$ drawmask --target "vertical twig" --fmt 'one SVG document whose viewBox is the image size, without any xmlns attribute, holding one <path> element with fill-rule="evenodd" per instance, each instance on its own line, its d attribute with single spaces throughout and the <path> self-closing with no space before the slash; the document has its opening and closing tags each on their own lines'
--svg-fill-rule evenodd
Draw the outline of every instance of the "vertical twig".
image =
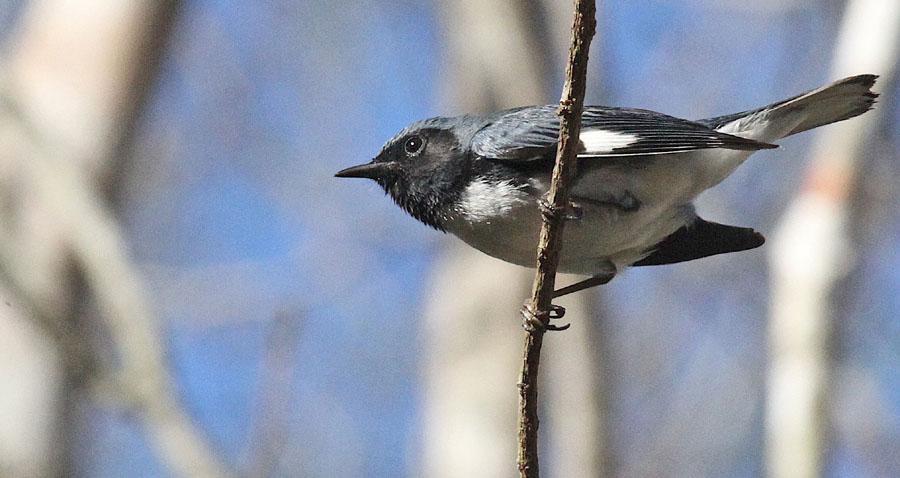
<svg viewBox="0 0 900 478">
<path fill-rule="evenodd" d="M 595 0 L 575 0 L 575 15 L 572 31 L 573 35 L 562 96 L 558 113 L 560 117 L 560 129 L 556 163 L 553 171 L 548 200 L 553 210 L 559 211 L 565 210 L 568 200 L 569 182 L 580 143 L 579 136 L 585 91 L 589 47 L 596 28 Z M 520 477 L 539 477 L 537 432 L 539 423 L 537 413 L 537 380 L 544 329 L 538 326 L 526 332 L 522 365 L 519 384 L 518 454 L 517 461 Z M 555 281 L 564 222 L 561 214 L 545 214 L 538 247 L 537 271 L 533 285 L 530 308 L 544 325 L 549 324 L 549 313 Z"/>
</svg>

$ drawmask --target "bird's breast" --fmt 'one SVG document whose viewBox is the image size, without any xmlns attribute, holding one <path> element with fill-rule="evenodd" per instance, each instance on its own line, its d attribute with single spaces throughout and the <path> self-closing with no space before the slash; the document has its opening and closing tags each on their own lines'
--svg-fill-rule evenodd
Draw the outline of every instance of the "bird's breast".
<svg viewBox="0 0 900 478">
<path fill-rule="evenodd" d="M 627 210 L 614 205 L 592 202 L 578 205 L 582 217 L 567 222 L 563 237 L 563 246 L 559 270 L 563 272 L 589 275 L 604 269 L 609 261 L 619 267 L 624 267 L 642 258 L 649 248 L 685 224 L 690 213 L 685 207 L 659 208 L 652 207 Z M 446 229 L 471 246 L 489 255 L 517 265 L 532 267 L 536 264 L 536 250 L 541 224 L 541 215 L 537 201 L 546 190 L 538 180 L 521 187 L 506 181 L 489 183 L 476 180 L 464 190 L 454 214 L 445 224 Z"/>
<path fill-rule="evenodd" d="M 510 180 L 494 181 L 475 179 L 462 192 L 451 217 L 444 225 L 446 229 L 473 247 L 487 254 L 518 265 L 533 266 L 541 218 L 534 193 L 528 184 L 517 184 Z"/>
</svg>

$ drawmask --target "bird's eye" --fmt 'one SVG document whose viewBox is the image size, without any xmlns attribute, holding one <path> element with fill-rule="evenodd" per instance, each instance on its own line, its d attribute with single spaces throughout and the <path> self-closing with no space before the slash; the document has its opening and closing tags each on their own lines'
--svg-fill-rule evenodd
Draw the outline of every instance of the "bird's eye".
<svg viewBox="0 0 900 478">
<path fill-rule="evenodd" d="M 424 146 L 424 140 L 419 136 L 412 136 L 407 138 L 404 145 L 405 152 L 409 155 L 417 155 L 423 150 Z"/>
</svg>

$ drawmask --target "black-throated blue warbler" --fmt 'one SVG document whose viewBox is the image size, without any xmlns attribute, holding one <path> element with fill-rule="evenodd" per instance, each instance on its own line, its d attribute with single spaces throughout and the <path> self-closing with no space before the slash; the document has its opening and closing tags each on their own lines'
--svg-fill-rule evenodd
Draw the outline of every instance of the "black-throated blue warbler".
<svg viewBox="0 0 900 478">
<path fill-rule="evenodd" d="M 807 130 L 860 115 L 871 108 L 877 95 L 870 91 L 878 76 L 861 74 L 759 109 L 694 122 L 646 110 L 592 106 L 584 107 L 575 179 L 570 190 L 570 220 L 565 229 L 558 271 L 592 276 L 588 280 L 555 292 L 558 296 L 608 281 L 624 267 L 669 264 L 762 246 L 764 237 L 752 229 L 719 224 L 697 217 L 692 202 L 700 193 L 720 183 L 756 150 L 775 148 L 774 141 Z M 431 227 L 452 233 L 481 252 L 511 263 L 534 268 L 541 220 L 541 201 L 548 190 L 557 147 L 559 124 L 555 106 L 531 106 L 502 111 L 484 116 L 437 117 L 413 123 L 391 139 L 373 161 L 339 171 L 336 176 L 374 179 L 410 215 Z"/>
</svg>

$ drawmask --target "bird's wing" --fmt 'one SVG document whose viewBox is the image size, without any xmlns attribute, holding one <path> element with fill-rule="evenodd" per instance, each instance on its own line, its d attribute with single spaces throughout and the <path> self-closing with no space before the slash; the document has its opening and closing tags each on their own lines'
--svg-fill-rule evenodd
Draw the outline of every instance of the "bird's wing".
<svg viewBox="0 0 900 478">
<path fill-rule="evenodd" d="M 698 123 L 650 111 L 637 109 L 598 107 L 585 107 L 582 117 L 582 127 L 580 135 L 582 146 L 579 158 L 606 158 L 680 153 L 702 149 L 719 148 L 745 150 L 753 150 L 773 148 L 777 146 L 719 132 Z M 510 161 L 534 161 L 552 158 L 555 153 L 559 128 L 559 120 L 554 106 L 542 106 L 521 108 L 498 113 L 492 121 L 474 135 L 472 146 L 475 153 L 485 158 Z"/>
</svg>

